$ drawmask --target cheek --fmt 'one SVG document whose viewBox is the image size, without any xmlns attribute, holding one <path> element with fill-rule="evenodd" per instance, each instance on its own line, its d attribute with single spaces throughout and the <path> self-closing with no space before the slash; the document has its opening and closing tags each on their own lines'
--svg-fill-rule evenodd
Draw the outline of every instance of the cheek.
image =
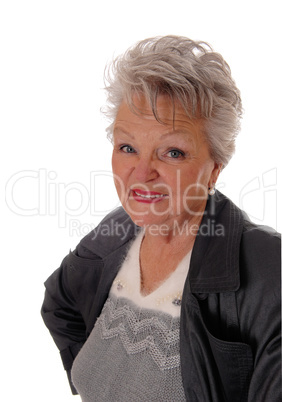
<svg viewBox="0 0 282 402">
<path fill-rule="evenodd" d="M 112 159 L 112 170 L 114 174 L 119 170 L 120 162 L 119 163 L 119 159 L 113 150 Z"/>
<path fill-rule="evenodd" d="M 203 163 L 198 169 L 194 169 L 194 170 L 192 173 L 193 180 L 196 185 L 197 182 L 200 186 L 201 185 L 207 186 L 209 181 L 213 166 L 212 162 L 206 161 L 206 163 Z"/>
<path fill-rule="evenodd" d="M 125 160 L 119 155 L 117 155 L 113 154 L 112 159 L 112 169 L 114 178 L 114 182 L 119 198 L 123 205 L 126 199 L 127 201 L 128 194 L 128 190 L 130 179 L 130 168 L 127 164 Z"/>
<path fill-rule="evenodd" d="M 127 171 L 128 172 L 130 164 L 130 160 L 127 159 L 130 159 L 126 157 L 119 153 L 113 152 L 112 159 L 112 167 L 113 173 L 121 175 L 126 175 Z"/>
<path fill-rule="evenodd" d="M 184 190 L 188 187 L 194 186 L 201 181 L 201 172 L 197 169 L 192 166 L 188 169 L 186 169 L 179 172 L 179 181 L 181 189 Z"/>
<path fill-rule="evenodd" d="M 123 187 L 124 187 L 123 178 L 121 175 L 122 171 L 121 167 L 121 163 L 118 157 L 113 153 L 112 158 L 112 169 L 114 181 L 115 186 L 118 193 L 120 195 L 121 192 Z"/>
<path fill-rule="evenodd" d="M 204 168 L 198 169 L 200 168 L 193 168 L 191 165 L 191 168 L 181 171 L 178 181 L 179 191 L 177 191 L 179 197 L 187 198 L 190 199 L 190 203 L 193 199 L 193 197 L 198 197 L 201 199 L 206 198 L 207 194 L 208 186 L 208 178 L 209 176 L 207 170 Z"/>
<path fill-rule="evenodd" d="M 125 170 L 120 157 L 118 156 L 113 155 L 112 160 L 112 171 L 114 175 L 114 179 L 116 183 L 117 180 L 118 184 L 121 180 L 123 183 L 124 179 L 124 176 Z"/>
</svg>

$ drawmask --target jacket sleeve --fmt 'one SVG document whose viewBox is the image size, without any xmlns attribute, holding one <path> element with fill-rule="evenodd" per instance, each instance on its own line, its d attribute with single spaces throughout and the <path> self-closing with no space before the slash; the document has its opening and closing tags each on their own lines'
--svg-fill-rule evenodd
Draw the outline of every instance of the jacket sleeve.
<svg viewBox="0 0 282 402">
<path fill-rule="evenodd" d="M 242 277 L 243 292 L 238 295 L 240 322 L 242 332 L 245 338 L 244 340 L 251 345 L 253 354 L 253 373 L 250 381 L 248 399 L 249 402 L 259 402 L 270 401 L 277 402 L 282 400 L 281 395 L 281 285 L 281 268 L 280 264 L 281 258 L 281 245 L 279 235 L 270 235 L 265 232 L 261 232 L 254 237 L 251 233 L 245 233 L 242 250 L 242 256 L 245 263 L 241 273 Z"/>
<path fill-rule="evenodd" d="M 72 383 L 70 374 L 73 362 L 87 338 L 87 335 L 94 324 L 90 318 L 90 313 L 94 304 L 101 308 L 95 301 L 95 297 L 98 293 L 99 283 L 103 266 L 102 260 L 96 255 L 84 247 L 80 243 L 74 252 L 70 252 L 68 256 L 64 259 L 60 267 L 49 277 L 45 283 L 45 296 L 41 311 L 42 317 L 53 338 L 55 343 L 59 349 L 63 364 L 68 376 L 73 395 L 77 393 Z"/>
<path fill-rule="evenodd" d="M 78 394 L 70 380 L 70 373 L 73 361 L 84 343 L 86 339 L 86 327 L 85 323 L 74 296 L 71 288 L 70 273 L 70 253 L 63 261 L 60 267 L 49 277 L 45 283 L 45 296 L 41 311 L 42 317 L 54 340 L 60 352 L 64 367 L 67 372 L 71 388 L 73 394 Z"/>
<path fill-rule="evenodd" d="M 61 357 L 69 378 L 72 392 L 78 394 L 71 383 L 70 374 L 73 362 L 92 330 L 96 320 L 100 314 L 117 271 L 119 262 L 123 257 L 123 250 L 111 266 L 110 271 L 104 269 L 103 256 L 107 256 L 114 250 L 122 250 L 134 234 L 136 229 L 132 222 L 128 222 L 129 218 L 122 208 L 118 208 L 103 219 L 97 227 L 82 239 L 74 251 L 69 253 L 60 266 L 45 282 L 45 296 L 41 312 L 43 319 L 60 351 Z M 108 236 L 106 242 L 104 236 L 99 236 L 101 227 L 105 226 L 111 228 L 112 222 L 118 222 L 119 225 L 123 225 L 127 222 L 131 229 L 126 238 L 122 236 Z"/>
</svg>

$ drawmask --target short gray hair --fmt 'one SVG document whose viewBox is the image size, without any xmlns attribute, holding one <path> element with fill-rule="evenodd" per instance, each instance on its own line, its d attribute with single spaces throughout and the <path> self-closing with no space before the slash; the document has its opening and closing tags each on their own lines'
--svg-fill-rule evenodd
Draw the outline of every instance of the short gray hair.
<svg viewBox="0 0 282 402">
<path fill-rule="evenodd" d="M 181 36 L 166 36 L 151 38 L 141 41 L 113 61 L 106 71 L 105 78 L 107 94 L 107 106 L 103 112 L 110 118 L 111 124 L 106 131 L 111 138 L 113 125 L 121 103 L 125 100 L 131 109 L 137 111 L 133 103 L 133 94 L 140 93 L 145 95 L 150 104 L 155 118 L 160 121 L 156 105 L 158 95 L 167 94 L 171 99 L 179 101 L 189 118 L 201 118 L 204 122 L 204 130 L 213 160 L 226 166 L 231 158 L 235 150 L 235 140 L 240 128 L 240 119 L 242 115 L 242 107 L 240 93 L 231 75 L 230 67 L 219 53 L 214 52 L 210 45 L 204 42 L 191 40 Z"/>
</svg>

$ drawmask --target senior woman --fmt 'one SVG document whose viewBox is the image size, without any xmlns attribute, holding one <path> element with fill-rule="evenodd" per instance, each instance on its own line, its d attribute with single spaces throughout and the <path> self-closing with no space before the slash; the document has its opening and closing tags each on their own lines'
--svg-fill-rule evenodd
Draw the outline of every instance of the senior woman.
<svg viewBox="0 0 282 402">
<path fill-rule="evenodd" d="M 228 163 L 233 153 L 241 115 L 241 98 L 226 62 L 206 44 L 174 35 L 143 40 L 114 61 L 108 79 L 108 113 L 112 123 L 108 130 L 113 143 L 112 165 L 116 187 L 122 206 L 107 216 L 63 261 L 59 269 L 45 282 L 46 292 L 41 314 L 58 347 L 74 393 L 79 393 L 83 401 L 233 401 L 280 401 L 280 340 L 279 237 L 276 232 L 253 224 L 230 200 L 214 189 L 219 173 Z"/>
</svg>

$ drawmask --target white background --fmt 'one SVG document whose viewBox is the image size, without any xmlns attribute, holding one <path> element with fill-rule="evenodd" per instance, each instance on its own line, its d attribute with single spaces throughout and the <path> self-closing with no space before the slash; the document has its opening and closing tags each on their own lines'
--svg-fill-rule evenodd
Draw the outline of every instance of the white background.
<svg viewBox="0 0 282 402">
<path fill-rule="evenodd" d="M 71 0 L 21 1 L 7 0 L 0 3 L 0 32 L 1 162 L 1 184 L 3 191 L 6 185 L 6 201 L 1 197 L 2 260 L 1 273 L 1 364 L 4 371 L 2 375 L 1 400 L 6 401 L 45 401 L 60 402 L 80 399 L 71 395 L 58 352 L 41 319 L 40 312 L 44 289 L 43 282 L 59 265 L 62 259 L 106 212 L 118 204 L 110 174 L 111 146 L 105 135 L 106 121 L 99 110 L 105 101 L 103 90 L 103 74 L 106 63 L 137 41 L 150 36 L 172 34 L 182 35 L 209 42 L 230 64 L 234 78 L 241 91 L 245 112 L 236 155 L 219 179 L 218 188 L 249 213 L 255 222 L 269 225 L 279 230 L 277 210 L 279 191 L 281 140 L 281 92 L 280 9 L 278 0 L 196 1 L 181 0 L 165 1 L 75 1 Z M 103 182 L 101 172 L 108 172 Z"/>
</svg>

